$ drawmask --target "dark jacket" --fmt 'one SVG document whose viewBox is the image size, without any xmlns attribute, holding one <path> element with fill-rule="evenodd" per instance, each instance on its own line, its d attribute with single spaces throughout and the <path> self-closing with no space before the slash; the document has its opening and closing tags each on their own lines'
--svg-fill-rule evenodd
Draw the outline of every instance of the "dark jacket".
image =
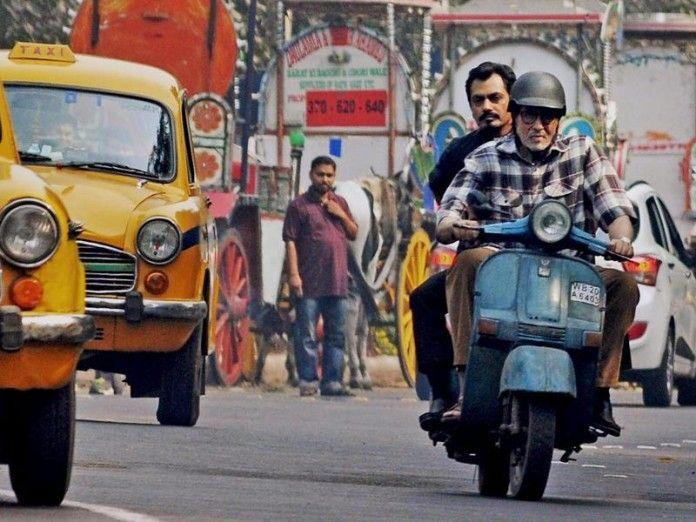
<svg viewBox="0 0 696 522">
<path fill-rule="evenodd" d="M 453 139 L 442 154 L 436 166 L 430 174 L 428 183 L 438 204 L 440 204 L 442 197 L 457 173 L 463 168 L 464 160 L 468 155 L 480 146 L 494 138 L 494 133 L 488 128 L 484 128 L 473 131 L 462 137 Z"/>
</svg>

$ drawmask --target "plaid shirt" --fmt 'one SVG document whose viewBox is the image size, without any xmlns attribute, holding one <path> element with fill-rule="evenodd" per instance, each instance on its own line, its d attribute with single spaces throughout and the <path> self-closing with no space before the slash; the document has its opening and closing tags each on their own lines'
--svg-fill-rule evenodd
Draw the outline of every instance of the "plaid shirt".
<svg viewBox="0 0 696 522">
<path fill-rule="evenodd" d="M 467 210 L 466 198 L 471 190 L 478 190 L 490 197 L 491 205 L 497 211 L 486 223 L 516 219 L 527 216 L 538 201 L 551 198 L 563 201 L 570 209 L 574 225 L 594 235 L 598 225 L 606 231 L 609 225 L 617 218 L 625 215 L 635 219 L 635 213 L 619 179 L 609 161 L 599 152 L 591 139 L 583 136 L 567 137 L 559 134 L 543 160 L 535 164 L 521 156 L 517 149 L 514 132 L 502 138 L 484 144 L 466 158 L 463 169 L 457 174 L 444 195 L 437 217 L 438 223 L 446 217 L 475 219 L 475 215 Z M 480 246 L 474 241 L 460 243 L 460 249 Z M 520 246 L 515 244 L 498 245 L 509 247 Z"/>
</svg>

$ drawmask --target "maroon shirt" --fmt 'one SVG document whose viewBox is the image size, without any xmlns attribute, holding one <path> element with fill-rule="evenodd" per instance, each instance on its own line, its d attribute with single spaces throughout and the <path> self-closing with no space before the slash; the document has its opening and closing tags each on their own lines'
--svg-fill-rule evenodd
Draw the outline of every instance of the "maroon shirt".
<svg viewBox="0 0 696 522">
<path fill-rule="evenodd" d="M 283 231 L 284 242 L 293 241 L 296 245 L 299 273 L 302 280 L 304 297 L 315 298 L 325 296 L 346 296 L 348 287 L 348 257 L 347 238 L 341 220 L 331 214 L 321 206 L 320 201 L 312 190 L 299 196 L 289 204 L 285 217 Z M 344 198 L 330 191 L 329 198 L 337 202 L 352 219 L 352 215 Z"/>
</svg>

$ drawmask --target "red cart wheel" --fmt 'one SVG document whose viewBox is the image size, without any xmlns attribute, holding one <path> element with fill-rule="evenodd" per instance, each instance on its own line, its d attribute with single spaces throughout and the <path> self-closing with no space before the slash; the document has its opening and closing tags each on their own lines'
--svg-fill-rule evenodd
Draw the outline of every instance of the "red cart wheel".
<svg viewBox="0 0 696 522">
<path fill-rule="evenodd" d="M 218 271 L 220 284 L 217 311 L 215 355 L 215 363 L 214 367 L 218 383 L 225 386 L 235 385 L 242 375 L 249 374 L 254 367 L 255 351 L 254 335 L 249 331 L 250 319 L 248 315 L 249 295 L 249 278 L 247 258 L 239 234 L 231 229 L 221 240 Z"/>
</svg>

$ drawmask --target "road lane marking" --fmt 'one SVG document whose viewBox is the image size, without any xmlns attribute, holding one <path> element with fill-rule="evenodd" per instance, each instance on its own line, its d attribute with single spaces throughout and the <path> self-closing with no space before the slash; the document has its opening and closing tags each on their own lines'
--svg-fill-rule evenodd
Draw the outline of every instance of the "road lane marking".
<svg viewBox="0 0 696 522">
<path fill-rule="evenodd" d="M 597 449 L 597 446 L 595 445 L 582 444 L 581 447 L 583 449 Z"/>
<path fill-rule="evenodd" d="M 76 501 L 64 500 L 61 505 L 63 506 L 76 508 L 100 515 L 122 522 L 160 522 L 160 520 L 151 516 L 134 512 L 119 508 L 101 505 L 84 503 Z M 17 499 L 12 490 L 0 490 L 0 495 Z"/>
<path fill-rule="evenodd" d="M 628 476 L 627 475 L 619 474 L 605 474 L 604 477 L 609 478 L 628 478 Z"/>
<path fill-rule="evenodd" d="M 675 443 L 660 443 L 660 446 L 665 447 L 670 447 L 681 448 L 681 444 Z"/>
<path fill-rule="evenodd" d="M 696 440 L 684 439 L 682 442 L 682 443 L 689 444 L 696 444 Z"/>
<path fill-rule="evenodd" d="M 606 467 L 605 465 L 591 464 L 582 464 L 582 467 L 587 468 L 594 468 L 605 469 Z"/>
<path fill-rule="evenodd" d="M 607 445 L 603 446 L 603 449 L 623 449 L 623 446 L 621 445 Z"/>
<path fill-rule="evenodd" d="M 638 444 L 637 449 L 654 450 L 658 448 L 656 446 L 644 445 L 639 445 Z"/>
</svg>

